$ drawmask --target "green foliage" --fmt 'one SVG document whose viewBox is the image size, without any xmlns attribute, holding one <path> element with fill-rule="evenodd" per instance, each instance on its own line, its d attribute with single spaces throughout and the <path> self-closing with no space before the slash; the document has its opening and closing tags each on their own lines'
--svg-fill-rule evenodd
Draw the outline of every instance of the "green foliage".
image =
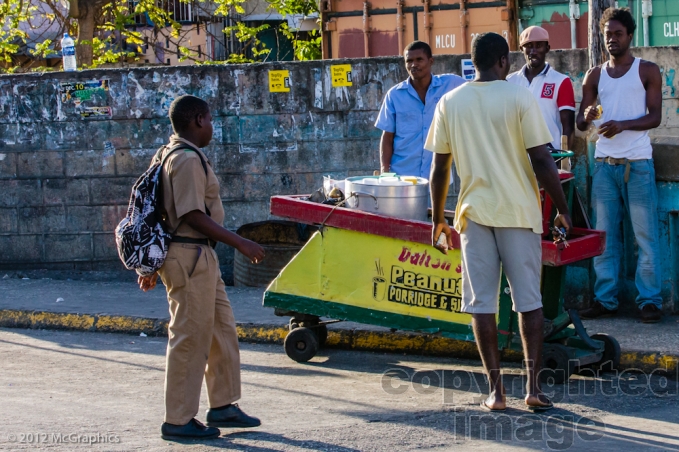
<svg viewBox="0 0 679 452">
<path fill-rule="evenodd" d="M 280 23 L 279 29 L 286 38 L 292 42 L 296 60 L 312 60 L 321 58 L 322 37 L 318 29 L 313 30 L 307 33 L 307 39 L 302 39 L 299 31 L 290 28 L 287 22 Z M 318 4 L 315 0 L 267 0 L 269 3 L 268 9 L 278 12 L 284 19 L 289 16 L 299 16 L 308 17 L 319 13 Z"/>
<path fill-rule="evenodd" d="M 84 2 L 97 9 L 93 26 L 83 27 L 83 17 L 75 19 L 66 14 L 62 0 L 40 0 L 46 8 L 37 9 L 30 0 L 0 0 L 0 20 L 3 26 L 0 30 L 0 72 L 13 72 L 19 70 L 43 71 L 50 69 L 42 66 L 30 68 L 36 63 L 57 53 L 58 43 L 48 37 L 36 43 L 24 58 L 20 58 L 20 52 L 29 37 L 25 30 L 31 29 L 37 16 L 47 21 L 59 24 L 60 28 L 80 38 L 76 42 L 80 50 L 84 45 L 92 50 L 91 63 L 85 62 L 82 67 L 94 67 L 138 61 L 145 45 L 153 46 L 157 42 L 169 41 L 172 50 L 166 48 L 164 52 L 176 52 L 179 61 L 192 61 L 203 64 L 212 64 L 221 62 L 201 61 L 197 50 L 186 44 L 182 36 L 186 30 L 163 5 L 167 0 L 74 0 L 70 2 Z M 240 53 L 228 55 L 227 63 L 246 63 L 267 60 L 271 51 L 260 39 L 261 33 L 270 28 L 268 24 L 253 26 L 237 20 L 233 25 L 225 29 L 224 33 L 232 33 L 242 45 Z M 318 59 L 321 55 L 321 35 L 317 30 L 302 32 L 290 28 L 285 20 L 277 28 L 277 32 L 292 42 L 296 60 Z M 307 17 L 319 11 L 316 0 L 268 0 L 268 9 L 279 13 L 284 19 L 292 15 Z M 245 14 L 245 0 L 179 0 L 184 3 L 193 3 L 195 7 L 206 7 L 209 3 L 215 6 L 212 15 L 222 17 Z M 146 17 L 150 26 L 141 31 L 135 18 Z M 95 29 L 93 36 L 84 36 L 79 32 L 83 29 Z"/>
<path fill-rule="evenodd" d="M 102 39 L 95 37 L 90 41 L 79 41 L 79 44 L 88 45 L 92 46 L 93 52 L 93 61 L 91 65 L 84 65 L 84 67 L 95 68 L 105 64 L 111 64 L 119 62 L 126 58 L 135 58 L 136 54 L 133 52 L 124 51 L 116 48 L 112 43 L 112 37 L 109 37 Z"/>
<path fill-rule="evenodd" d="M 18 68 L 14 61 L 14 56 L 19 52 L 27 37 L 27 33 L 19 28 L 21 24 L 27 22 L 36 8 L 26 1 L 18 0 L 0 0 L 0 61 L 4 61 L 7 72 L 13 72 Z"/>
<path fill-rule="evenodd" d="M 256 61 L 261 61 L 270 53 L 270 49 L 266 49 L 261 41 L 258 37 L 262 31 L 269 29 L 269 25 L 265 24 L 257 27 L 252 27 L 248 26 L 242 22 L 237 22 L 234 26 L 226 27 L 223 33 L 229 33 L 234 32 L 237 39 L 241 42 L 246 44 L 241 54 L 231 54 L 226 62 L 235 64 L 248 63 Z M 248 49 L 255 58 L 248 58 L 245 53 Z"/>
<path fill-rule="evenodd" d="M 284 36 L 292 42 L 295 54 L 295 59 L 302 61 L 320 59 L 322 55 L 321 53 L 322 43 L 322 36 L 318 30 L 313 30 L 308 33 L 308 39 L 299 39 L 299 32 L 290 29 L 287 22 L 283 22 L 279 27 Z"/>
<path fill-rule="evenodd" d="M 30 54 L 37 58 L 46 58 L 53 54 L 57 53 L 51 48 L 52 40 L 48 39 L 40 43 L 36 43 L 35 49 L 29 50 Z"/>
<path fill-rule="evenodd" d="M 242 5 L 245 2 L 242 0 L 215 0 L 217 7 L 215 11 L 215 15 L 225 17 L 230 15 L 230 11 L 232 10 L 239 14 L 245 14 L 245 11 Z"/>
<path fill-rule="evenodd" d="M 313 0 L 267 0 L 269 4 L 268 9 L 275 11 L 282 15 L 284 19 L 287 15 L 298 15 L 309 16 L 319 11 L 317 2 Z"/>
<path fill-rule="evenodd" d="M 29 71 L 32 72 L 42 73 L 47 72 L 53 72 L 55 69 L 51 67 L 41 66 L 38 67 L 30 68 Z"/>
</svg>

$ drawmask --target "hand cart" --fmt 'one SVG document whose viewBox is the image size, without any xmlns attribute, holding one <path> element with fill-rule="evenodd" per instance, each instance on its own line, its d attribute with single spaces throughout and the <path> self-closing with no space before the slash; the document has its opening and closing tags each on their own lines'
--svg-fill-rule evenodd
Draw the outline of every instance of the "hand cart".
<svg viewBox="0 0 679 452">
<path fill-rule="evenodd" d="M 312 358 L 327 339 L 327 322 L 349 321 L 401 330 L 429 333 L 464 341 L 474 341 L 470 314 L 461 313 L 461 256 L 458 235 L 453 231 L 454 248 L 444 255 L 431 246 L 431 223 L 396 218 L 306 201 L 303 196 L 273 196 L 271 200 L 271 213 L 276 216 L 321 227 L 267 288 L 262 305 L 274 308 L 277 315 L 290 316 L 289 332 L 285 339 L 285 351 L 294 361 L 305 362 Z M 605 232 L 574 227 L 567 243 L 554 243 L 548 226 L 554 215 L 552 201 L 542 193 L 544 230 L 542 245 L 543 272 L 541 286 L 545 316 L 553 325 L 545 340 L 543 362 L 545 367 L 562 371 L 554 373 L 556 384 L 567 380 L 575 368 L 610 361 L 614 367 L 620 362 L 620 347 L 613 337 L 605 335 L 588 336 L 575 310 L 564 311 L 565 266 L 604 253 Z M 503 276 L 497 318 L 500 349 L 521 350 L 517 313 L 513 312 L 509 286 Z M 562 183 L 570 203 L 573 198 L 572 173 L 560 172 Z M 455 213 L 445 212 L 451 220 Z M 336 320 L 323 322 L 322 317 Z"/>
</svg>

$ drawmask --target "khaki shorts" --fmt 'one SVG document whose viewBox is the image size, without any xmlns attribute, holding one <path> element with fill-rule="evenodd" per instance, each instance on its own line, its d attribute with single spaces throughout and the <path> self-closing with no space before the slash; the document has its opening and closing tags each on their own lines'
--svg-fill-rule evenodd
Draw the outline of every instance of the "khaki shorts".
<svg viewBox="0 0 679 452">
<path fill-rule="evenodd" d="M 495 314 L 498 310 L 501 271 L 504 271 L 510 286 L 514 312 L 529 312 L 542 307 L 542 300 L 540 290 L 541 263 L 542 255 L 540 235 L 535 233 L 530 229 L 520 228 L 496 228 L 480 225 L 468 219 L 465 229 L 461 234 L 462 272 L 463 287 L 461 312 Z"/>
</svg>

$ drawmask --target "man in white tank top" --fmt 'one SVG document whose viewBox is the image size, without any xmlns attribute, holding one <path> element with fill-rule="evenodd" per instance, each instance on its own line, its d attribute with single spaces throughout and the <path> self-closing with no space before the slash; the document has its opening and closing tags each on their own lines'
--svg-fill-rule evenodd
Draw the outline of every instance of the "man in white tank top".
<svg viewBox="0 0 679 452">
<path fill-rule="evenodd" d="M 592 199 L 596 220 L 596 229 L 606 230 L 606 249 L 603 255 L 593 258 L 596 277 L 594 289 L 595 302 L 593 307 L 580 312 L 581 317 L 586 319 L 599 318 L 614 315 L 618 308 L 619 277 L 622 254 L 622 223 L 625 212 L 629 213 L 638 249 L 638 258 L 635 281 L 639 293 L 636 300 L 641 320 L 646 323 L 655 323 L 661 320 L 661 271 L 659 255 L 659 233 L 657 209 L 657 194 L 649 130 L 658 127 L 661 121 L 662 81 L 658 65 L 632 56 L 630 46 L 636 26 L 635 22 L 628 9 L 610 9 L 605 11 L 600 23 L 611 59 L 602 65 L 591 69 L 586 75 L 583 85 L 583 97 L 576 124 L 581 131 L 586 131 L 592 121 L 598 128 L 599 137 L 596 147 L 592 186 Z M 596 106 L 597 95 L 603 110 L 601 117 Z"/>
</svg>

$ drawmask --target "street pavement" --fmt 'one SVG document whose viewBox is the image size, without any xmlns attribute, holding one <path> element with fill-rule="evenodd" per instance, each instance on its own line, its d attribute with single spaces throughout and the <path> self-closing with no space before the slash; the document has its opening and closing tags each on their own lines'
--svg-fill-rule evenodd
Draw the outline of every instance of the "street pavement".
<svg viewBox="0 0 679 452">
<path fill-rule="evenodd" d="M 67 313 L 120 315 L 165 320 L 169 319 L 168 307 L 164 287 L 159 283 L 156 289 L 145 293 L 139 290 L 133 273 L 129 272 L 122 277 L 74 280 L 52 279 L 21 279 L 14 277 L 3 279 L 0 275 L 0 310 L 19 310 Z M 654 354 L 679 358 L 679 316 L 666 316 L 660 324 L 642 324 L 636 318 L 621 317 L 583 322 L 590 334 L 601 333 L 609 334 L 619 340 L 623 353 L 642 355 L 636 358 L 628 358 L 628 365 Z M 261 306 L 264 288 L 238 287 L 228 286 L 227 291 L 238 323 L 282 326 L 288 324 L 288 318 L 275 316 L 272 309 Z M 331 330 L 354 329 L 374 331 L 389 331 L 385 328 L 346 322 L 330 325 Z"/>
<path fill-rule="evenodd" d="M 0 329 L 0 450 L 184 451 L 240 450 L 255 451 L 305 451 L 508 450 L 578 450 L 599 451 L 622 450 L 679 450 L 677 381 L 636 373 L 605 373 L 598 377 L 574 376 L 567 387 L 561 385 L 545 387 L 557 403 L 555 410 L 535 416 L 523 408 L 521 369 L 510 364 L 505 369 L 509 408 L 503 413 L 486 413 L 479 408 L 480 393 L 487 390 L 478 362 L 445 358 L 324 349 L 306 365 L 291 361 L 277 344 L 241 344 L 243 395 L 240 405 L 246 412 L 262 418 L 262 426 L 253 430 L 225 429 L 217 440 L 181 444 L 163 441 L 158 435 L 163 413 L 163 386 L 165 338 L 102 333 L 9 329 Z M 198 419 L 204 419 L 206 397 L 204 393 Z"/>
</svg>

